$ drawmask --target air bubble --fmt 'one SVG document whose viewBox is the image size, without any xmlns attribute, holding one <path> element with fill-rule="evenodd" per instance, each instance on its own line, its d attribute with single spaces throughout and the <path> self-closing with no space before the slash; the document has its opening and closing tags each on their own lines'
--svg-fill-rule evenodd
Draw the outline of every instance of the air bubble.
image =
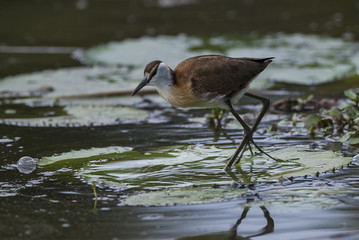
<svg viewBox="0 0 359 240">
<path fill-rule="evenodd" d="M 17 168 L 21 173 L 28 174 L 32 173 L 36 168 L 36 165 L 38 160 L 35 158 L 30 157 L 28 156 L 24 156 L 19 159 L 17 163 Z"/>
</svg>

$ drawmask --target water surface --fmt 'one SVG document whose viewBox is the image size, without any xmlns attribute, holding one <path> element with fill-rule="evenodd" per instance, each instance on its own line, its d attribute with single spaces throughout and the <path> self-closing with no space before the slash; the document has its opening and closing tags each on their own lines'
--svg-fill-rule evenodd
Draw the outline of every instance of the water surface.
<svg viewBox="0 0 359 240">
<path fill-rule="evenodd" d="M 156 207 L 124 206 L 123 200 L 130 195 L 143 191 L 139 188 L 128 189 L 99 182 L 96 183 L 97 201 L 90 181 L 78 175 L 75 166 L 69 165 L 59 170 L 38 168 L 30 174 L 21 173 L 16 167 L 17 161 L 24 156 L 36 158 L 93 147 L 126 146 L 143 153 L 169 147 L 199 144 L 229 149 L 233 148 L 241 140 L 242 132 L 229 124 L 224 130 L 217 132 L 205 125 L 204 117 L 210 110 L 180 110 L 170 107 L 154 96 L 129 101 L 115 98 L 110 101 L 97 99 L 75 100 L 77 105 L 88 105 L 92 102 L 113 106 L 121 104 L 149 113 L 147 120 L 132 119 L 124 121 L 114 121 L 101 124 L 76 123 L 57 127 L 43 120 L 29 125 L 12 121 L 0 123 L 0 213 L 0 233 L 4 239 L 233 239 L 244 237 L 251 239 L 359 239 L 359 221 L 359 167 L 356 162 L 346 167 L 342 171 L 288 181 L 271 183 L 242 184 L 235 181 L 218 168 L 203 168 L 205 181 L 212 173 L 224 181 L 209 186 L 235 189 L 246 189 L 247 193 L 240 198 L 214 203 Z M 280 32 L 290 36 L 312 36 L 316 38 L 335 39 L 344 44 L 350 44 L 343 57 L 343 64 L 352 65 L 351 58 L 357 53 L 355 47 L 359 38 L 358 17 L 358 4 L 355 0 L 342 3 L 335 1 L 210 1 L 100 1 L 81 0 L 72 2 L 54 1 L 0 2 L 0 12 L 1 20 L 0 75 L 4 77 L 22 73 L 79 66 L 94 70 L 75 54 L 114 42 L 132 41 L 134 47 L 128 51 L 136 51 L 137 42 L 144 38 L 155 39 L 164 35 L 176 42 L 185 36 L 192 37 L 208 43 L 191 50 L 223 51 L 221 38 L 231 36 L 237 41 L 243 41 L 237 36 L 249 36 L 253 38 L 276 35 Z M 290 126 L 274 135 L 266 131 L 272 124 L 285 116 L 274 114 L 266 116 L 255 137 L 259 145 L 266 147 L 301 145 L 306 146 L 317 144 L 322 147 L 341 149 L 344 156 L 353 156 L 359 153 L 356 146 L 343 145 L 332 139 L 319 136 L 315 139 L 308 137 L 304 128 Z M 71 100 L 53 101 L 59 95 L 46 98 L 1 96 L 1 119 L 18 118 L 23 119 L 46 118 L 66 115 Z M 349 71 L 351 76 L 342 76 L 322 84 L 276 83 L 272 85 L 260 85 L 273 90 L 281 90 L 285 96 L 305 96 L 312 93 L 319 97 L 341 97 L 344 89 L 357 87 L 356 71 Z M 141 78 L 143 66 L 129 66 L 131 68 L 88 79 L 111 85 L 126 77 L 134 86 Z M 255 103 L 244 99 L 245 108 L 240 110 L 250 120 L 259 108 Z M 303 195 L 290 195 L 285 189 L 312 189 Z M 234 176 L 241 177 L 249 175 L 236 168 Z M 273 100 L 284 97 L 271 93 L 266 95 Z M 299 62 L 295 54 L 286 58 Z M 67 68 L 54 73 L 70 73 Z M 315 189 L 327 190 L 327 194 L 319 193 Z M 29 86 L 20 82 L 19 89 Z M 217 160 L 216 167 L 226 164 Z M 67 76 L 59 74 L 58 82 Z M 60 47 L 54 53 L 51 46 Z M 344 194 L 337 189 L 349 189 Z M 32 76 L 46 76 L 47 72 Z M 198 163 L 206 167 L 206 161 Z M 17 89 L 8 87 L 10 92 Z M 184 179 L 189 186 L 191 181 Z"/>
</svg>

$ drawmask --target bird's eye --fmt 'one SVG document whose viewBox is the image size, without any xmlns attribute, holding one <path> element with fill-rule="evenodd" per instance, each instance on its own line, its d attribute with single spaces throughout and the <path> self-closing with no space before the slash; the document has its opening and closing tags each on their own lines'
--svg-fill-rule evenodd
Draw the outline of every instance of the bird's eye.
<svg viewBox="0 0 359 240">
<path fill-rule="evenodd" d="M 157 71 L 159 65 L 156 65 L 152 70 L 150 75 L 152 76 L 156 75 Z"/>
<path fill-rule="evenodd" d="M 153 68 L 152 69 L 148 75 L 148 79 L 147 77 L 148 81 L 146 82 L 149 82 L 152 78 L 152 77 L 156 75 L 157 71 L 159 65 L 157 65 Z"/>
</svg>

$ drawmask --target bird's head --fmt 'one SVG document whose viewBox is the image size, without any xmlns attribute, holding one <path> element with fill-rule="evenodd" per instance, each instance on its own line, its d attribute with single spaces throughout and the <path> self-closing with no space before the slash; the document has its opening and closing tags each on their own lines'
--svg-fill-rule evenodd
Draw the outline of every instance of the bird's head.
<svg viewBox="0 0 359 240">
<path fill-rule="evenodd" d="M 147 85 L 150 85 L 158 87 L 164 83 L 169 83 L 171 79 L 172 75 L 172 69 L 165 63 L 159 60 L 154 60 L 156 61 L 153 61 L 148 64 L 147 65 L 144 70 L 144 77 L 143 79 L 135 89 L 132 94 L 132 96 L 134 95 Z"/>
</svg>

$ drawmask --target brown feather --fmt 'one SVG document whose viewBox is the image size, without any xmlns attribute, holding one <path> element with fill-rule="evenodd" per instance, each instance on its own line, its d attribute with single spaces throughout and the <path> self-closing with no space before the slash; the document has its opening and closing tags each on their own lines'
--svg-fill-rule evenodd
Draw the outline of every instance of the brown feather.
<svg viewBox="0 0 359 240">
<path fill-rule="evenodd" d="M 167 66 L 167 70 L 170 76 L 162 78 L 157 84 L 157 89 L 161 96 L 172 105 L 180 107 L 222 107 L 227 108 L 226 100 L 231 100 L 234 104 L 238 101 L 248 88 L 251 81 L 266 68 L 273 58 L 233 58 L 217 55 L 203 55 L 190 58 L 183 61 L 173 70 Z M 151 82 L 153 77 L 157 75 L 158 68 L 162 62 L 157 60 L 148 64 L 145 69 L 146 83 L 142 83 L 135 89 L 134 94 L 140 90 L 145 85 Z"/>
<path fill-rule="evenodd" d="M 190 84 L 194 94 L 198 96 L 206 94 L 212 97 L 223 95 L 230 97 L 232 94 L 248 87 L 249 83 L 260 73 L 266 68 L 271 61 L 272 58 L 233 58 L 216 55 L 205 55 L 190 58 L 183 61 L 174 69 L 174 74 L 176 78 L 176 81 L 179 86 Z"/>
</svg>

